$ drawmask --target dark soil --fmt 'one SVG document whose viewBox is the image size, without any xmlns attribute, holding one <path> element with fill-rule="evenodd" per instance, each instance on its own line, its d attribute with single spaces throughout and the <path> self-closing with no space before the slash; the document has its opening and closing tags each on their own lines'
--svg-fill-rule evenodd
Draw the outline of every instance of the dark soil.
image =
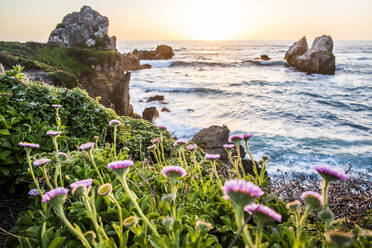
<svg viewBox="0 0 372 248">
<path fill-rule="evenodd" d="M 30 202 L 30 199 L 27 193 L 27 186 L 23 185 L 19 185 L 15 193 L 11 194 L 6 191 L 8 191 L 7 187 L 3 185 L 0 193 L 0 248 L 5 248 L 5 241 L 8 236 L 7 231 L 11 230 L 16 221 L 16 219 L 19 213 L 27 209 Z"/>
</svg>

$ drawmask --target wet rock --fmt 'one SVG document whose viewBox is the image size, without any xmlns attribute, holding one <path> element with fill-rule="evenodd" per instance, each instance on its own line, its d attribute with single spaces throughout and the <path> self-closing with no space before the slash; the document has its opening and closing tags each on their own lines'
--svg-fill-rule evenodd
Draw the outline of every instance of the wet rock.
<svg viewBox="0 0 372 248">
<path fill-rule="evenodd" d="M 307 45 L 305 37 L 300 40 L 290 47 L 285 56 L 286 61 L 287 60 L 288 64 L 294 67 L 298 70 L 310 74 L 312 73 L 327 74 L 331 75 L 335 73 L 335 57 L 333 54 L 333 41 L 331 36 L 322 35 L 324 36 L 317 37 L 314 41 L 311 49 L 307 50 Z"/>
<path fill-rule="evenodd" d="M 157 46 L 155 51 L 139 50 L 135 49 L 131 54 L 132 56 L 136 56 L 141 60 L 158 60 L 171 59 L 174 55 L 174 53 L 172 47 L 165 45 L 160 45 L 158 46 Z"/>
<path fill-rule="evenodd" d="M 152 122 L 157 118 L 159 117 L 159 113 L 156 107 L 152 106 L 153 107 L 149 107 L 144 110 L 142 114 L 142 118 L 148 121 Z"/>
<path fill-rule="evenodd" d="M 121 55 L 122 59 L 122 70 L 127 71 L 134 71 L 138 70 L 147 69 L 151 68 L 151 65 L 147 64 L 142 65 L 140 64 L 140 60 L 138 56 L 129 54 L 123 54 Z"/>
<path fill-rule="evenodd" d="M 141 98 L 138 102 L 140 103 L 144 102 Z"/>
<path fill-rule="evenodd" d="M 49 36 L 48 43 L 56 46 L 77 47 L 94 47 L 109 50 L 116 50 L 116 38 L 108 36 L 109 21 L 107 17 L 100 15 L 99 13 L 88 6 L 83 6 L 79 12 L 74 12 L 67 15 L 63 18 L 62 23 L 58 24 Z"/>
<path fill-rule="evenodd" d="M 188 112 L 194 112 L 194 109 L 187 109 Z"/>
<path fill-rule="evenodd" d="M 158 101 L 163 101 L 164 100 L 164 96 L 162 95 L 157 95 L 149 97 L 149 100 L 148 98 L 147 102 Z"/>
<path fill-rule="evenodd" d="M 253 165 L 252 160 L 248 160 L 244 159 L 243 158 L 242 163 L 244 171 L 246 174 L 255 175 L 253 168 Z M 261 169 L 259 164 L 256 160 L 255 162 L 258 175 L 261 171 Z M 268 175 L 266 171 L 265 173 L 266 177 Z M 240 170 L 239 170 L 240 172 L 242 171 Z"/>
<path fill-rule="evenodd" d="M 305 35 L 303 38 L 296 42 L 291 46 L 290 46 L 285 55 L 285 58 L 284 58 L 288 63 L 289 65 L 294 66 L 294 61 L 297 56 L 300 56 L 304 54 L 308 49 L 308 46 Z"/>
<path fill-rule="evenodd" d="M 161 109 L 161 112 L 171 112 L 168 108 L 164 107 Z"/>
<path fill-rule="evenodd" d="M 263 60 L 268 61 L 266 60 L 271 60 L 271 58 L 267 55 L 262 55 L 259 57 L 254 59 L 257 60 Z"/>
<path fill-rule="evenodd" d="M 222 145 L 228 143 L 228 139 L 229 137 L 230 131 L 227 126 L 223 125 L 223 126 L 212 125 L 211 127 L 205 128 L 201 130 L 193 137 L 192 141 L 202 147 L 205 151 L 205 152 L 213 154 L 218 154 L 221 156 L 221 160 L 226 163 L 228 162 L 228 155 Z"/>
</svg>

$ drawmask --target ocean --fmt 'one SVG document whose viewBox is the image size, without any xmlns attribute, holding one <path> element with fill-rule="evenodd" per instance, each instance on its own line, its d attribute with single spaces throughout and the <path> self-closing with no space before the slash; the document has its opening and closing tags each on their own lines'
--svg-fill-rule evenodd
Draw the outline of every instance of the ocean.
<svg viewBox="0 0 372 248">
<path fill-rule="evenodd" d="M 325 164 L 346 170 L 351 164 L 354 170 L 363 171 L 372 174 L 372 41 L 334 41 L 334 53 L 336 57 L 336 75 L 306 74 L 285 66 L 284 55 L 288 48 L 294 41 L 120 41 L 118 45 L 119 52 L 129 52 L 136 49 L 154 50 L 158 44 L 168 44 L 174 49 L 175 55 L 173 59 L 160 61 L 140 61 L 152 65 L 151 69 L 133 72 L 130 87 L 131 102 L 139 115 L 146 107 L 157 106 L 160 116 L 154 123 L 166 125 L 176 137 L 190 139 L 200 130 L 211 125 L 227 125 L 232 134 L 250 133 L 254 135 L 250 141 L 250 147 L 256 160 L 265 154 L 270 157 L 268 168 L 269 173 L 277 175 L 278 169 L 284 172 L 293 172 L 307 174 L 312 174 L 314 165 Z M 166 104 L 155 102 L 146 103 L 147 97 L 164 94 Z M 267 54 L 273 60 L 262 63 L 255 61 L 262 54 Z M 168 108 L 171 112 L 159 112 L 162 107 Z"/>
</svg>

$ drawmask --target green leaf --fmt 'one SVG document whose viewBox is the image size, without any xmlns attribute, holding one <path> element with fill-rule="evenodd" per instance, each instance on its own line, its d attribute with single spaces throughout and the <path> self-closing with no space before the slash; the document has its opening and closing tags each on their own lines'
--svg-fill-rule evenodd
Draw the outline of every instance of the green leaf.
<svg viewBox="0 0 372 248">
<path fill-rule="evenodd" d="M 48 247 L 49 248 L 58 248 L 62 247 L 63 244 L 66 238 L 64 237 L 58 237 L 56 238 L 52 241 Z"/>
<path fill-rule="evenodd" d="M 32 248 L 31 244 L 30 243 L 28 238 L 24 237 L 23 236 L 20 240 L 21 247 L 24 248 Z"/>
<path fill-rule="evenodd" d="M 11 134 L 10 133 L 8 129 L 0 129 L 0 135 L 6 136 Z"/>
</svg>

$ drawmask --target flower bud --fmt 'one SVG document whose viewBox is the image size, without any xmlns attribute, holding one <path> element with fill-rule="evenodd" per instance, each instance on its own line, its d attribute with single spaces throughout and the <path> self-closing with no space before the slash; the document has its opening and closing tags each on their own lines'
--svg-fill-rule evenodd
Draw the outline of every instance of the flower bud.
<svg viewBox="0 0 372 248">
<path fill-rule="evenodd" d="M 171 230 L 173 228 L 174 220 L 172 217 L 168 216 L 166 217 L 162 220 L 162 224 L 169 230 Z"/>
<path fill-rule="evenodd" d="M 196 228 L 200 233 L 204 234 L 211 230 L 212 228 L 213 230 L 213 227 L 211 223 L 200 220 L 199 219 L 196 223 Z"/>
<path fill-rule="evenodd" d="M 301 205 L 300 201 L 296 200 L 294 201 L 293 201 L 289 203 L 286 205 L 287 209 L 294 211 L 298 209 Z"/>
<path fill-rule="evenodd" d="M 263 155 L 262 158 L 264 161 L 268 161 L 269 160 L 269 156 L 265 155 Z"/>
<path fill-rule="evenodd" d="M 328 231 L 326 234 L 326 240 L 329 242 L 333 243 L 337 248 L 341 248 L 348 247 L 352 244 L 353 238 L 352 240 L 352 235 L 353 234 L 344 232 L 338 231 Z"/>
<path fill-rule="evenodd" d="M 321 221 L 326 222 L 332 221 L 334 218 L 334 216 L 330 209 L 327 208 L 322 210 L 318 213 L 318 217 Z"/>
<path fill-rule="evenodd" d="M 162 201 L 166 202 L 170 202 L 174 201 L 175 197 L 176 196 L 172 193 L 162 196 Z"/>
<path fill-rule="evenodd" d="M 105 183 L 107 184 L 104 184 L 100 186 L 99 187 L 97 190 L 97 191 L 100 196 L 106 196 L 112 192 L 112 185 L 109 183 Z"/>
<path fill-rule="evenodd" d="M 135 216 L 131 216 L 127 217 L 125 220 L 124 218 L 123 225 L 124 227 L 129 229 L 130 228 L 136 225 L 136 223 L 137 225 L 139 221 L 137 217 Z"/>
<path fill-rule="evenodd" d="M 86 231 L 88 232 L 84 233 L 84 237 L 89 241 L 91 242 L 92 241 L 96 239 L 96 235 L 95 232 L 94 232 L 90 230 L 91 231 Z"/>
</svg>

